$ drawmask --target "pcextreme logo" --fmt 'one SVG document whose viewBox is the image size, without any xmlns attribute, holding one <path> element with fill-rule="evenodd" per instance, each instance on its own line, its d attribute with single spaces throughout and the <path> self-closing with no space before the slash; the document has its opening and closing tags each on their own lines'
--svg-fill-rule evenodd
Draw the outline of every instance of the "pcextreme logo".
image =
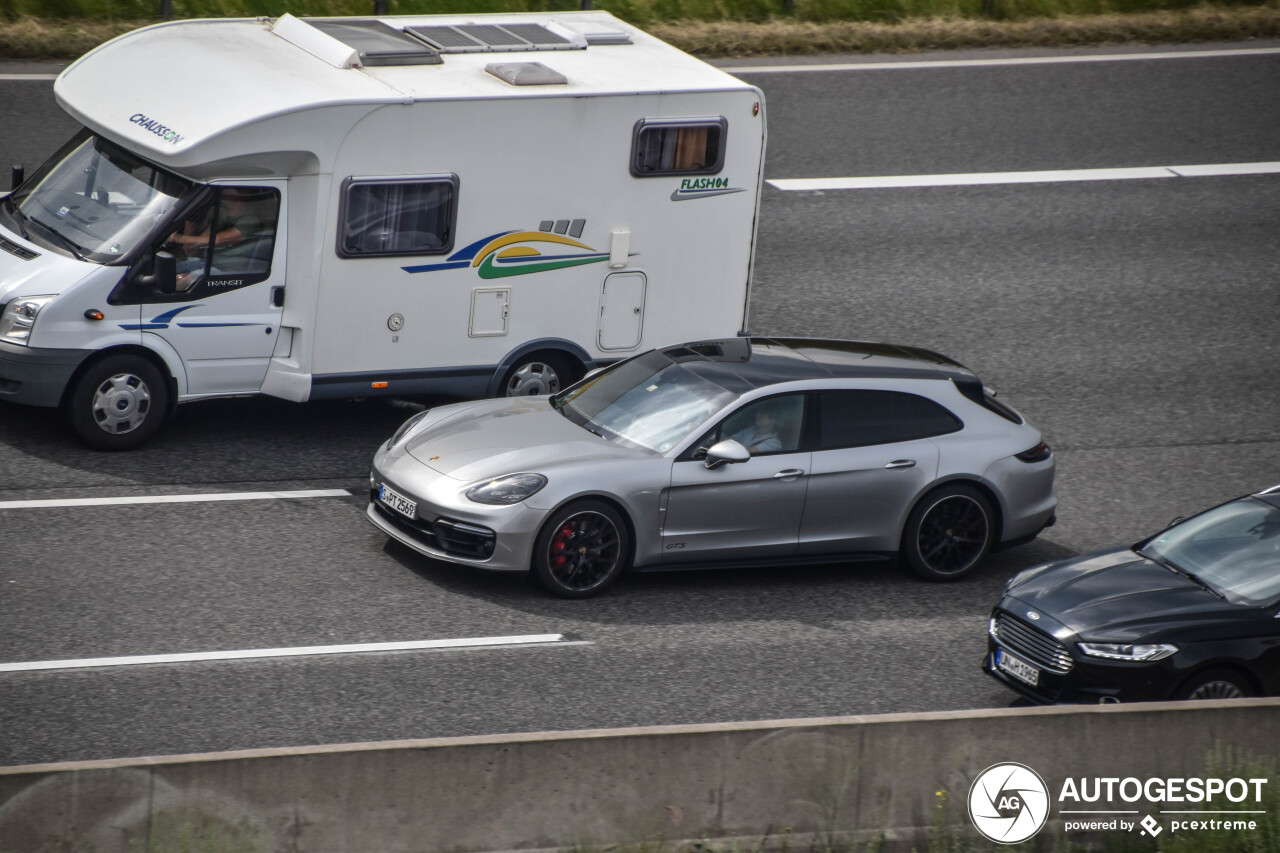
<svg viewBox="0 0 1280 853">
<path fill-rule="evenodd" d="M 1049 814 L 1049 796 L 1047 787 L 1038 773 L 1025 765 L 1014 763 L 994 764 L 982 772 L 975 780 L 970 789 L 968 807 L 971 820 L 982 835 L 992 841 L 1004 844 L 1019 843 L 1032 837 L 1044 826 Z"/>
<path fill-rule="evenodd" d="M 422 273 L 473 267 L 481 279 L 492 279 L 550 271 L 609 260 L 610 253 L 598 251 L 577 239 L 584 230 L 586 219 L 571 220 L 544 221 L 538 231 L 510 231 L 496 233 L 478 240 L 449 256 L 444 263 L 408 266 L 402 267 L 408 273 Z"/>
</svg>

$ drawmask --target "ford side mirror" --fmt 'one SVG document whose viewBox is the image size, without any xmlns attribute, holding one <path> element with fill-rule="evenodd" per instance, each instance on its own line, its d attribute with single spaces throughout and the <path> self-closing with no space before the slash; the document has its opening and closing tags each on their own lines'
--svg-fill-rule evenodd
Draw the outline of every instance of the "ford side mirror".
<svg viewBox="0 0 1280 853">
<path fill-rule="evenodd" d="M 175 255 L 170 252 L 161 250 L 154 255 L 151 274 L 139 276 L 138 282 L 145 287 L 151 287 L 166 295 L 170 295 L 176 292 L 176 282 L 177 276 Z"/>
<path fill-rule="evenodd" d="M 24 181 L 24 168 L 22 164 L 14 164 L 11 169 L 11 191 L 15 191 Z"/>
<path fill-rule="evenodd" d="M 725 464 L 740 463 L 748 461 L 751 457 L 749 451 L 740 443 L 733 439 L 727 439 L 714 444 L 706 451 L 704 464 L 709 469 L 714 469 Z"/>
</svg>

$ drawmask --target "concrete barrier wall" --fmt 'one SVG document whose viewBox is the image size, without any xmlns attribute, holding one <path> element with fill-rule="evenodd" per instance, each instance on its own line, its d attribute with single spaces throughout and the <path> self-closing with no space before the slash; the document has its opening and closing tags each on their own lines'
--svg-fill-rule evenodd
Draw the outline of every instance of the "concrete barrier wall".
<svg viewBox="0 0 1280 853">
<path fill-rule="evenodd" d="M 923 851 L 925 833 L 945 802 L 959 834 L 973 835 L 964 805 L 972 780 L 992 763 L 1017 762 L 1037 770 L 1055 797 L 1066 777 L 1204 777 L 1207 754 L 1216 747 L 1238 748 L 1263 757 L 1280 752 L 1280 699 L 1124 706 L 1012 709 L 456 738 L 250 751 L 0 768 L 0 850 L 4 853 L 202 851 L 318 853 L 447 853 L 568 847 L 598 847 L 620 842 L 673 845 L 679 839 L 738 839 L 736 849 L 797 847 L 813 837 L 906 839 Z"/>
</svg>

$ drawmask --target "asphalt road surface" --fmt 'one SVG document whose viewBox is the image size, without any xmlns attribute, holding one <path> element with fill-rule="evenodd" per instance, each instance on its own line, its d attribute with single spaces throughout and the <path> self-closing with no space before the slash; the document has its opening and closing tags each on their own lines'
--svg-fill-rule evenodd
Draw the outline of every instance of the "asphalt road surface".
<svg viewBox="0 0 1280 853">
<path fill-rule="evenodd" d="M 918 582 L 888 567 L 861 566 L 635 575 L 600 598 L 573 603 L 548 598 L 522 580 L 429 562 L 384 538 L 363 519 L 367 465 L 376 446 L 409 412 L 381 401 L 289 404 L 260 398 L 192 404 L 144 451 L 110 455 L 83 449 L 53 412 L 0 404 L 0 663 L 495 637 L 559 637 L 520 645 L 0 671 L 0 764 L 488 733 L 1003 707 L 1013 696 L 979 673 L 987 614 L 1009 575 L 1037 562 L 1136 540 L 1174 517 L 1280 481 L 1280 173 L 1259 174 L 937 185 L 859 189 L 764 190 L 750 326 L 757 332 L 852 337 L 929 345 L 966 363 L 1043 430 L 1058 456 L 1059 523 L 1034 543 L 994 556 L 969 580 L 944 586 Z M 1171 51 L 1077 50 L 804 60 L 812 71 L 778 70 L 790 61 L 723 62 L 766 91 L 770 129 L 766 175 L 771 181 L 1280 162 L 1280 54 L 1198 46 Z M 53 103 L 48 79 L 7 79 L 0 68 L 0 160 L 34 166 L 75 129 Z M 120 503 L 118 497 L 275 492 L 304 489 L 314 496 L 247 500 Z M 112 502 L 40 507 L 27 502 L 88 498 Z M 1067 56 L 1097 61 L 993 63 Z"/>
</svg>

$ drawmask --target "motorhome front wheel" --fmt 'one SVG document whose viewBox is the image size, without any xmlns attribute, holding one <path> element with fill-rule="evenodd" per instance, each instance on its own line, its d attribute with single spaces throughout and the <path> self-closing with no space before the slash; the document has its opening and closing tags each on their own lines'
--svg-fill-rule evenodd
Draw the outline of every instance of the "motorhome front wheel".
<svg viewBox="0 0 1280 853">
<path fill-rule="evenodd" d="M 138 447 L 155 433 L 164 418 L 168 402 L 168 389 L 162 374 L 152 363 L 141 357 L 132 355 L 121 355 L 108 358 L 90 367 L 76 382 L 67 401 L 67 414 L 74 429 L 87 444 L 99 450 L 126 450 Z"/>
</svg>

